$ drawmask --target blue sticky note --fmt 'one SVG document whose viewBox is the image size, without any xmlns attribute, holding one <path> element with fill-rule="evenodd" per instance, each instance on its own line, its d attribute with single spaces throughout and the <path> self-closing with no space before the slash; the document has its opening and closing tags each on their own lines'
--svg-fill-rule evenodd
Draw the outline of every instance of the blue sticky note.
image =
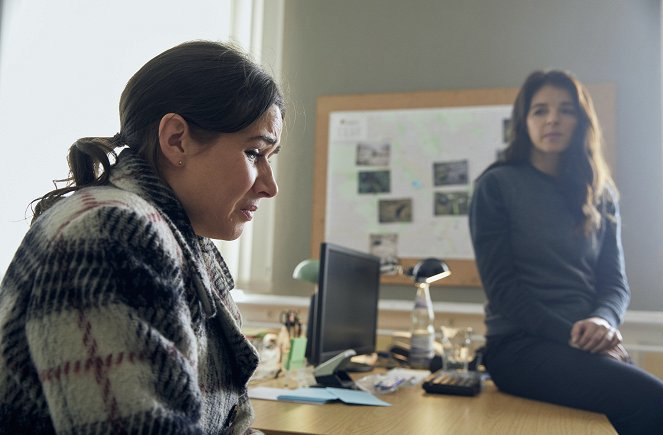
<svg viewBox="0 0 663 435">
<path fill-rule="evenodd" d="M 328 387 L 326 390 L 334 396 L 345 403 L 354 404 L 376 406 L 391 406 L 391 404 L 383 401 L 368 392 L 362 391 Z"/>
</svg>

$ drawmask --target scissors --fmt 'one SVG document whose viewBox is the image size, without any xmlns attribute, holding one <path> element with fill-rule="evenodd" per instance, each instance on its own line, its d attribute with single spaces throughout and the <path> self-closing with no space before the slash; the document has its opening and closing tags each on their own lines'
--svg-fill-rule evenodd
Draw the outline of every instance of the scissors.
<svg viewBox="0 0 663 435">
<path fill-rule="evenodd" d="M 291 338 L 299 337 L 301 334 L 301 321 L 300 323 L 298 312 L 294 310 L 289 310 L 280 312 L 280 323 L 282 323 L 287 330 L 288 334 Z"/>
</svg>

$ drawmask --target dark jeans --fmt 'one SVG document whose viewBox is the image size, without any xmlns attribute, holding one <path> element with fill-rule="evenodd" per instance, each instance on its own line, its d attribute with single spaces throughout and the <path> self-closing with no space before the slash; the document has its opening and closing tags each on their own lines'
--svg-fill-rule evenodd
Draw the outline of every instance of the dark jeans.
<svg viewBox="0 0 663 435">
<path fill-rule="evenodd" d="M 605 356 L 593 354 L 562 344 L 538 338 L 521 333 L 505 337 L 489 337 L 484 362 L 494 382 L 501 391 L 514 395 L 605 414 L 619 434 L 663 434 L 663 383 L 657 378 L 631 364 L 620 362 Z"/>
</svg>

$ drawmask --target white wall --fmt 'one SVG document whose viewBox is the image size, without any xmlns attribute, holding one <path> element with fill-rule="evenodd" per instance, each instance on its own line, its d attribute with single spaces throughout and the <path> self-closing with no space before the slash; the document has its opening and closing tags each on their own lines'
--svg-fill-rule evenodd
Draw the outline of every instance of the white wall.
<svg viewBox="0 0 663 435">
<path fill-rule="evenodd" d="M 131 75 L 154 55 L 181 42 L 194 39 L 227 40 L 230 33 L 230 0 L 193 0 L 189 2 L 170 0 L 116 0 L 111 2 L 98 0 L 31 0 L 5 0 L 0 31 L 0 205 L 0 277 L 4 272 L 29 225 L 31 213 L 27 206 L 31 200 L 52 189 L 52 180 L 67 176 L 66 155 L 68 148 L 77 138 L 85 136 L 111 136 L 119 130 L 118 107 L 120 94 Z"/>
</svg>

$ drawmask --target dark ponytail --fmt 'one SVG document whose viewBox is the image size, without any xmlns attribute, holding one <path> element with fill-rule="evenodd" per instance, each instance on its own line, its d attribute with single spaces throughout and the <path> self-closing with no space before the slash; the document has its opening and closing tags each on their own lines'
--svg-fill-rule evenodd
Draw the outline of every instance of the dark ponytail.
<svg viewBox="0 0 663 435">
<path fill-rule="evenodd" d="M 56 202 L 67 194 L 85 187 L 99 185 L 104 185 L 108 183 L 111 165 L 110 157 L 117 158 L 114 148 L 121 146 L 122 138 L 119 133 L 112 137 L 86 137 L 78 139 L 75 143 L 70 146 L 67 159 L 69 168 L 69 178 L 54 181 L 55 184 L 61 182 L 66 183 L 65 187 L 55 189 L 35 200 L 33 221 Z"/>
</svg>

